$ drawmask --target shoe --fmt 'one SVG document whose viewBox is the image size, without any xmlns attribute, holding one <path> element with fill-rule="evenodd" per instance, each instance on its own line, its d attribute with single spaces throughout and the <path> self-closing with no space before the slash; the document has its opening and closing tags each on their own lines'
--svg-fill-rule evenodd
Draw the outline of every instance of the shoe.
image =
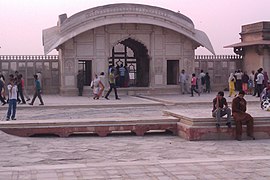
<svg viewBox="0 0 270 180">
<path fill-rule="evenodd" d="M 16 120 L 16 118 L 12 118 L 12 120 Z"/>
<path fill-rule="evenodd" d="M 6 121 L 9 121 L 9 118 L 6 118 Z"/>
<path fill-rule="evenodd" d="M 30 101 L 30 98 L 29 98 L 25 101 Z"/>
<path fill-rule="evenodd" d="M 231 124 L 232 123 L 228 122 L 225 124 L 229 127 L 227 128 L 231 128 Z"/>
<path fill-rule="evenodd" d="M 116 98 L 116 100 L 120 100 L 120 98 Z"/>
<path fill-rule="evenodd" d="M 255 137 L 253 136 L 247 136 L 249 140 L 255 140 Z"/>
<path fill-rule="evenodd" d="M 33 103 L 29 103 L 29 105 L 33 105 Z"/>
<path fill-rule="evenodd" d="M 106 96 L 105 99 L 109 100 L 108 96 L 107 98 Z"/>
<path fill-rule="evenodd" d="M 5 101 L 3 104 L 2 102 L 2 106 L 3 106 L 7 103 Z"/>
<path fill-rule="evenodd" d="M 192 94 L 190 97 L 194 97 Z"/>
<path fill-rule="evenodd" d="M 26 104 L 26 102 L 22 102 L 24 103 L 20 103 L 22 104 Z"/>
<path fill-rule="evenodd" d="M 45 104 L 43 103 L 42 103 L 38 105 L 40 105 L 41 106 Z"/>
<path fill-rule="evenodd" d="M 220 124 L 218 123 L 216 123 L 216 128 L 220 128 Z"/>
</svg>

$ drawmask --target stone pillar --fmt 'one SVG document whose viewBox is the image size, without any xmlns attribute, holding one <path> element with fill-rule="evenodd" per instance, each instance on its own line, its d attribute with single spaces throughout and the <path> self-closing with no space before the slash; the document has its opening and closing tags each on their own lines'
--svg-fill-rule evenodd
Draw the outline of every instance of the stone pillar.
<svg viewBox="0 0 270 180">
<path fill-rule="evenodd" d="M 63 95 L 75 95 L 76 89 L 75 83 L 76 81 L 75 79 L 76 75 L 77 65 L 75 62 L 75 53 L 74 44 L 72 39 L 69 40 L 69 41 L 65 43 L 60 52 L 60 65 L 61 63 L 60 70 L 61 77 L 60 88 L 60 94 Z"/>
<path fill-rule="evenodd" d="M 265 72 L 267 72 L 269 77 L 270 77 L 270 49 L 264 49 L 263 62 L 263 67 Z"/>
</svg>

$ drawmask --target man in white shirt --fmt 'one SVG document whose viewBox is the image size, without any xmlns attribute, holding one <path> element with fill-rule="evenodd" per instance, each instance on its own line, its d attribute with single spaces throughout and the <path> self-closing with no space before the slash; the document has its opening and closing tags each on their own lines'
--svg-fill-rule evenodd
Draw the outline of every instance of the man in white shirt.
<svg viewBox="0 0 270 180">
<path fill-rule="evenodd" d="M 262 72 L 263 70 L 261 67 L 258 71 L 257 80 L 256 78 L 257 86 L 257 90 L 258 94 L 257 97 L 260 97 L 260 95 L 263 89 L 263 86 L 264 76 Z"/>
<path fill-rule="evenodd" d="M 11 116 L 12 121 L 13 120 L 16 120 L 15 116 L 16 114 L 17 97 L 17 93 L 18 89 L 14 79 L 10 79 L 10 82 L 7 87 L 8 91 L 9 101 L 9 105 L 8 109 L 7 116 L 6 120 L 9 121 Z"/>
<path fill-rule="evenodd" d="M 254 93 L 255 85 L 254 81 L 255 75 L 255 73 L 253 69 L 251 73 L 249 76 L 249 94 L 253 95 L 252 94 Z"/>
<path fill-rule="evenodd" d="M 182 94 L 189 93 L 188 91 L 187 84 L 188 80 L 188 76 L 185 74 L 185 70 L 183 69 L 180 74 L 179 77 L 179 81 L 181 88 L 181 92 Z"/>
<path fill-rule="evenodd" d="M 205 88 L 204 89 L 205 83 L 205 74 L 203 70 L 201 70 L 201 73 L 199 75 L 199 83 L 198 81 L 199 88 L 199 90 L 202 94 L 204 92 Z"/>
<path fill-rule="evenodd" d="M 125 77 L 125 73 L 126 69 L 122 66 L 124 65 L 122 63 L 119 69 L 120 79 L 120 87 L 124 87 Z"/>
</svg>

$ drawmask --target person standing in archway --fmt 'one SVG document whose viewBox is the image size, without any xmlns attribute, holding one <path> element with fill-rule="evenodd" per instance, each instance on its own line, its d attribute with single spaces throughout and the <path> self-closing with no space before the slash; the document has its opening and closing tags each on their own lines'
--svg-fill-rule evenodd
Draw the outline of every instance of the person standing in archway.
<svg viewBox="0 0 270 180">
<path fill-rule="evenodd" d="M 82 96 L 83 92 L 84 80 L 83 71 L 81 70 L 79 70 L 77 76 L 77 84 L 78 92 L 78 96 Z"/>
<path fill-rule="evenodd" d="M 120 80 L 119 78 L 120 85 L 119 83 L 120 87 L 124 87 L 125 79 L 125 72 L 126 70 L 124 66 L 123 68 L 123 64 L 121 64 L 119 70 Z"/>
<path fill-rule="evenodd" d="M 117 80 L 115 80 L 117 76 L 115 76 L 114 71 L 116 70 L 112 69 L 111 70 L 111 71 L 109 75 L 109 80 L 110 88 L 106 95 L 105 94 L 105 99 L 109 100 L 108 96 L 109 96 L 113 88 L 115 93 L 115 98 L 116 100 L 120 100 L 119 96 L 118 98 L 117 90 L 115 82 Z"/>
</svg>

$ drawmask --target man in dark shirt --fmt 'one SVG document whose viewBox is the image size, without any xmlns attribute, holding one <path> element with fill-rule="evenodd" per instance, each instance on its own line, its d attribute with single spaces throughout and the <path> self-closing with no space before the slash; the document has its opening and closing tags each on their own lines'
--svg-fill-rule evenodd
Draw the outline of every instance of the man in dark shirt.
<svg viewBox="0 0 270 180">
<path fill-rule="evenodd" d="M 228 106 L 226 99 L 224 97 L 224 93 L 225 92 L 222 91 L 218 92 L 217 97 L 213 99 L 213 105 L 212 116 L 216 118 L 216 127 L 219 128 L 220 126 L 220 120 L 223 116 L 227 115 L 227 121 L 226 126 L 227 124 L 228 128 L 231 128 L 231 110 Z"/>
<path fill-rule="evenodd" d="M 236 140 L 241 141 L 242 139 L 242 124 L 246 124 L 247 126 L 247 137 L 252 140 L 255 140 L 255 138 L 253 134 L 254 119 L 253 118 L 250 114 L 246 113 L 246 107 L 247 103 L 245 99 L 244 100 L 245 93 L 244 91 L 240 91 L 237 97 L 234 98 L 232 102 L 232 112 L 236 125 Z"/>
</svg>

